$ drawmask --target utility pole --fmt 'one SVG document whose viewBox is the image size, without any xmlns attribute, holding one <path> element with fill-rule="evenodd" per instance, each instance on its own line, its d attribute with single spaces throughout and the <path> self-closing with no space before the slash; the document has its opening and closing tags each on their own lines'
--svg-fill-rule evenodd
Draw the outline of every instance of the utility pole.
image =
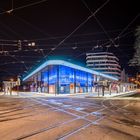
<svg viewBox="0 0 140 140">
<path fill-rule="evenodd" d="M 19 87 L 21 83 L 20 76 L 17 76 L 17 95 L 19 95 Z"/>
</svg>

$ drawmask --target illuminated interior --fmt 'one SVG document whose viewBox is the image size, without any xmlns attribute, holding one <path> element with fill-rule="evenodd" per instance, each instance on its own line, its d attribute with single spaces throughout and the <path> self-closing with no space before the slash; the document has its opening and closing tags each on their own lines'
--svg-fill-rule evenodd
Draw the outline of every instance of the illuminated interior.
<svg viewBox="0 0 140 140">
<path fill-rule="evenodd" d="M 49 93 L 56 94 L 80 93 L 92 92 L 94 85 L 95 82 L 101 78 L 103 78 L 113 80 L 117 80 L 116 78 L 106 75 L 102 74 L 87 68 L 80 66 L 61 60 L 50 60 L 48 61 L 47 61 L 43 64 L 30 73 L 25 77 L 23 79 L 24 82 L 29 82 L 30 84 L 30 91 L 35 92 Z"/>
</svg>

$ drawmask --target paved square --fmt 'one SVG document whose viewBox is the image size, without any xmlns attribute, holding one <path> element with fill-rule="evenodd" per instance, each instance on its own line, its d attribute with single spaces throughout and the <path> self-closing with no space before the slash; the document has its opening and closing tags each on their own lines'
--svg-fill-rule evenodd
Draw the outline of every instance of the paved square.
<svg viewBox="0 0 140 140">
<path fill-rule="evenodd" d="M 23 98 L 19 97 L 15 98 L 6 96 L 0 96 L 0 140 L 18 140 L 22 139 L 33 140 L 54 140 L 58 139 L 62 140 L 66 139 L 73 140 L 97 140 L 101 139 L 106 140 L 136 140 L 140 139 L 140 103 L 138 99 L 120 99 L 116 98 L 112 99 L 79 98 L 71 97 L 50 97 L 52 98 L 44 97 L 34 97 Z"/>
</svg>

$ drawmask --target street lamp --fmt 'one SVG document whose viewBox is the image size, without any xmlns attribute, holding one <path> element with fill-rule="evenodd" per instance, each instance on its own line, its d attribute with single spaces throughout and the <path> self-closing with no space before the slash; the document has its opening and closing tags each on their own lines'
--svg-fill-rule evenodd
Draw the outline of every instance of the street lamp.
<svg viewBox="0 0 140 140">
<path fill-rule="evenodd" d="M 36 45 L 35 42 L 30 42 L 32 43 L 28 43 L 28 46 L 34 47 Z"/>
<path fill-rule="evenodd" d="M 16 81 L 17 89 L 17 94 L 19 94 L 19 87 L 21 83 L 20 76 L 17 76 L 17 83 Z"/>
<path fill-rule="evenodd" d="M 10 85 L 9 90 L 11 96 L 12 94 L 13 83 L 14 79 L 12 77 L 10 80 Z"/>
</svg>

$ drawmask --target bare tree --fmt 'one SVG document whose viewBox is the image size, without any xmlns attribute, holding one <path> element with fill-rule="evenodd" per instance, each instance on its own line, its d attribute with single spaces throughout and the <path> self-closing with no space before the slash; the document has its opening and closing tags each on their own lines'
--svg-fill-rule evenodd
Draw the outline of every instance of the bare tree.
<svg viewBox="0 0 140 140">
<path fill-rule="evenodd" d="M 132 59 L 129 61 L 129 65 L 132 66 L 138 66 L 138 67 L 140 71 L 140 26 L 138 26 L 136 30 L 135 37 L 136 35 L 136 38 L 134 46 L 135 52 Z"/>
</svg>

